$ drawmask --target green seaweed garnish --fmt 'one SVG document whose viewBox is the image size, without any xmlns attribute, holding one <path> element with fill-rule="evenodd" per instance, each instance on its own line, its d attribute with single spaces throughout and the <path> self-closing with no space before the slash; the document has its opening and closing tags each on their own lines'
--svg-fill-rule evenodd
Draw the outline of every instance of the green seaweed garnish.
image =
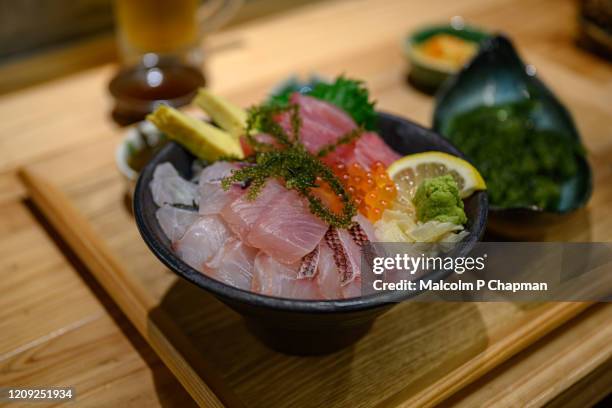
<svg viewBox="0 0 612 408">
<path fill-rule="evenodd" d="M 581 145 L 568 134 L 554 130 L 540 129 L 533 120 L 533 113 L 538 107 L 538 103 L 531 100 L 491 106 L 482 106 L 457 116 L 451 123 L 448 132 L 449 139 L 473 161 L 487 183 L 489 197 L 491 204 L 504 207 L 535 206 L 546 209 L 557 208 L 561 195 L 561 184 L 575 175 L 578 169 L 577 157 L 584 154 Z"/>
<path fill-rule="evenodd" d="M 289 103 L 289 97 L 294 92 L 298 92 L 333 104 L 340 108 L 350 115 L 357 124 L 369 130 L 376 130 L 377 124 L 377 115 L 374 108 L 374 102 L 370 100 L 369 92 L 362 81 L 347 78 L 341 75 L 332 83 L 316 80 L 312 80 L 306 84 L 300 84 L 296 81 L 292 81 L 274 95 L 270 97 L 267 103 L 268 105 L 278 107 L 286 107 Z"/>
<path fill-rule="evenodd" d="M 277 178 L 283 180 L 286 188 L 296 191 L 308 200 L 310 211 L 330 225 L 339 228 L 348 228 L 352 223 L 352 218 L 357 212 L 349 194 L 334 173 L 320 159 L 332 151 L 340 144 L 344 144 L 356 139 L 361 131 L 352 131 L 341 137 L 335 144 L 326 146 L 315 155 L 309 152 L 299 139 L 301 124 L 298 105 L 279 106 L 263 105 L 250 109 L 247 121 L 246 139 L 255 152 L 244 161 L 252 164 L 233 171 L 231 175 L 222 179 L 222 187 L 227 190 L 234 183 L 248 184 L 247 198 L 254 201 L 270 178 Z M 340 199 L 343 206 L 341 213 L 333 212 L 311 190 L 321 186 L 321 181 L 327 184 Z M 290 112 L 291 130 L 289 135 L 273 118 L 283 112 Z M 264 133 L 274 138 L 272 143 L 260 141 L 254 136 L 258 133 Z"/>
</svg>

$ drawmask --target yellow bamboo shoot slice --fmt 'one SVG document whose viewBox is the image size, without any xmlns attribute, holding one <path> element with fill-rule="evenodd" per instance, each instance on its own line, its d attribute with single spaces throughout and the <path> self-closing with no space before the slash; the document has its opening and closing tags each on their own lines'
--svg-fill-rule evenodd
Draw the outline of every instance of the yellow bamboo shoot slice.
<svg viewBox="0 0 612 408">
<path fill-rule="evenodd" d="M 201 120 L 185 114 L 171 107 L 162 105 L 157 108 L 155 112 L 147 116 L 147 119 L 156 125 L 159 130 L 166 134 L 169 139 L 174 140 L 181 144 L 197 157 L 209 161 L 214 161 L 224 157 L 232 157 L 240 159 L 244 158 L 244 154 L 238 140 L 230 134 Z"/>
<path fill-rule="evenodd" d="M 194 100 L 194 103 L 207 113 L 213 121 L 236 138 L 238 138 L 244 134 L 246 126 L 247 116 L 247 112 L 243 109 L 224 98 L 213 94 L 204 88 L 200 88 L 197 95 Z"/>
</svg>

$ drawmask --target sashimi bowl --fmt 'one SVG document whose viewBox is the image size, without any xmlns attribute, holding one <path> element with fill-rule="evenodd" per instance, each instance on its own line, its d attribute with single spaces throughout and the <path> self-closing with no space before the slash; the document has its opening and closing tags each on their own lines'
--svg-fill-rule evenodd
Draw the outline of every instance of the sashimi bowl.
<svg viewBox="0 0 612 408">
<path fill-rule="evenodd" d="M 134 212 L 138 228 L 145 242 L 162 263 L 178 275 L 200 288 L 212 294 L 219 300 L 243 316 L 250 331 L 268 346 L 281 352 L 304 355 L 328 353 L 347 347 L 361 338 L 369 331 L 375 319 L 399 302 L 411 296 L 410 292 L 383 292 L 371 295 L 335 300 L 301 300 L 269 296 L 238 288 L 218 281 L 191 267 L 176 254 L 171 243 L 156 218 L 158 207 L 154 202 L 150 186 L 157 165 L 170 162 L 183 178 L 191 179 L 195 157 L 178 143 L 171 142 L 154 156 L 141 173 L 134 193 Z M 440 151 L 463 158 L 462 154 L 452 144 L 435 132 L 400 117 L 385 113 L 378 113 L 378 131 L 384 142 L 396 152 L 404 155 L 429 151 Z M 464 200 L 464 208 L 468 221 L 466 226 L 468 233 L 456 250 L 456 256 L 465 256 L 482 236 L 486 225 L 487 215 L 487 192 L 479 191 Z M 429 279 L 443 279 L 449 271 L 437 271 L 430 274 Z"/>
</svg>

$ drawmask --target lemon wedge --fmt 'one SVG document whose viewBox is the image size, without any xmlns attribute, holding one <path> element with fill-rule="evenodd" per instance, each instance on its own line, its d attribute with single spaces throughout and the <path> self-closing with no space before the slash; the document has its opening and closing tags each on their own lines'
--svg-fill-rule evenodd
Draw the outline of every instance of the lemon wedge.
<svg viewBox="0 0 612 408">
<path fill-rule="evenodd" d="M 416 189 L 424 179 L 449 174 L 455 179 L 458 185 L 461 198 L 466 198 L 476 191 L 486 189 L 486 185 L 484 180 L 476 168 L 466 161 L 458 157 L 442 152 L 433 151 L 408 155 L 392 163 L 387 169 L 389 176 L 398 186 L 398 190 L 403 192 L 409 197 L 413 197 Z"/>
</svg>

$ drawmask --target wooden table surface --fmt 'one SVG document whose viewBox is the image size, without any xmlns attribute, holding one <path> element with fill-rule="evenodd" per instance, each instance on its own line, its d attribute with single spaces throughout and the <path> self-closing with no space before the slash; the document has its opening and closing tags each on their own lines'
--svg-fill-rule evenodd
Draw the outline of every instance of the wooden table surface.
<svg viewBox="0 0 612 408">
<path fill-rule="evenodd" d="M 0 97 L 0 324 L 0 385 L 66 385 L 78 387 L 78 405 L 101 406 L 116 404 L 123 406 L 188 406 L 190 398 L 81 265 L 28 202 L 25 191 L 15 175 L 19 166 L 108 137 L 119 139 L 122 131 L 109 120 L 110 100 L 105 87 L 116 67 L 105 66 Z M 399 45 L 403 34 L 422 24 L 444 20 L 460 14 L 472 23 L 510 34 L 527 61 L 535 64 L 540 75 L 572 110 L 587 147 L 599 161 L 610 157 L 612 146 L 612 65 L 574 46 L 575 2 L 568 0 L 465 0 L 445 1 L 355 0 L 317 4 L 274 18 L 234 28 L 211 37 L 207 43 L 209 58 L 206 69 L 212 89 L 245 105 L 259 100 L 278 80 L 295 73 L 305 75 L 314 71 L 331 76 L 344 71 L 348 59 L 360 69 L 348 72 L 380 87 L 395 85 L 406 72 Z M 594 401 L 611 389 L 609 359 L 612 352 L 599 330 L 612 322 L 612 306 L 601 305 L 564 326 L 455 396 L 450 403 L 460 406 L 490 406 L 494 401 L 504 406 L 553 404 L 571 400 L 577 406 Z M 429 125 L 433 99 L 407 86 L 385 93 L 393 97 L 380 101 L 379 106 Z M 612 227 L 612 216 L 594 213 L 592 236 L 575 239 L 596 239 Z M 566 348 L 574 345 L 577 339 L 584 339 L 584 350 L 567 357 Z M 603 344 L 598 353 L 590 352 L 592 344 Z"/>
</svg>

